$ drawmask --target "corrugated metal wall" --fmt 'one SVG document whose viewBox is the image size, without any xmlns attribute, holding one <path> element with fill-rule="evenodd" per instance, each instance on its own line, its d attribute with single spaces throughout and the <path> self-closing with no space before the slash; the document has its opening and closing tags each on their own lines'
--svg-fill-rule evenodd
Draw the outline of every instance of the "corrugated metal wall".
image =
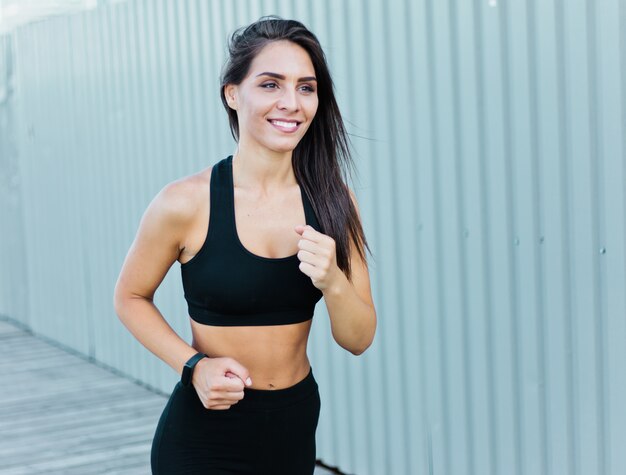
<svg viewBox="0 0 626 475">
<path fill-rule="evenodd" d="M 228 32 L 269 12 L 301 19 L 318 34 L 331 62 L 341 106 L 352 131 L 360 176 L 353 185 L 375 257 L 370 266 L 380 325 L 374 346 L 359 358 L 349 355 L 332 342 L 324 304 L 318 304 L 310 352 L 324 401 L 318 436 L 319 457 L 357 475 L 404 474 L 620 474 L 626 472 L 626 375 L 622 369 L 626 356 L 626 196 L 626 0 L 517 0 L 235 1 L 231 2 L 144 0 L 111 5 L 86 14 L 44 22 L 20 29 L 13 35 L 17 77 L 14 98 L 1 104 L 1 311 L 28 324 L 33 329 L 167 392 L 177 376 L 133 340 L 114 315 L 111 292 L 145 206 L 165 183 L 218 161 L 234 150 L 218 94 L 218 77 Z M 190 338 L 176 264 L 157 294 L 157 303 L 177 331 Z"/>
<path fill-rule="evenodd" d="M 26 323 L 28 319 L 27 303 L 28 299 L 25 270 L 22 264 L 25 252 L 22 218 L 22 210 L 17 133 L 19 121 L 17 115 L 15 85 L 15 57 L 13 36 L 0 34 L 0 315 L 10 315 L 16 319 Z"/>
</svg>

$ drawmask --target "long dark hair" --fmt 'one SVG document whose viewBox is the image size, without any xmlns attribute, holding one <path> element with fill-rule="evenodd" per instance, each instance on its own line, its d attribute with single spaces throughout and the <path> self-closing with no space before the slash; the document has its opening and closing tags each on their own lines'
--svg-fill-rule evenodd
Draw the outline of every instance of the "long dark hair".
<svg viewBox="0 0 626 475">
<path fill-rule="evenodd" d="M 360 257 L 366 262 L 365 249 L 372 253 L 365 237 L 359 217 L 343 177 L 353 173 L 354 164 L 351 156 L 348 136 L 334 94 L 334 87 L 325 56 L 317 37 L 300 22 L 273 16 L 264 16 L 252 24 L 239 28 L 232 34 L 229 44 L 229 57 L 223 69 L 221 80 L 221 98 L 229 118 L 230 130 L 236 142 L 239 138 L 237 112 L 229 107 L 225 97 L 225 86 L 229 84 L 239 85 L 248 74 L 251 63 L 264 46 L 273 41 L 287 40 L 299 45 L 308 52 L 315 70 L 319 102 L 317 111 L 309 129 L 293 151 L 292 164 L 296 179 L 307 195 L 317 216 L 322 232 L 335 240 L 337 265 L 351 281 L 350 250 L 350 239 L 354 242 Z"/>
</svg>

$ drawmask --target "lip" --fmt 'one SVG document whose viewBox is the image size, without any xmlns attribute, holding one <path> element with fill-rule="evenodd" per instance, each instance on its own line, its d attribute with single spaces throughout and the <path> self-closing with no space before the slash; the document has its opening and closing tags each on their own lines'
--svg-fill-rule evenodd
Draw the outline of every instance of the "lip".
<svg viewBox="0 0 626 475">
<path fill-rule="evenodd" d="M 282 132 L 287 133 L 291 133 L 296 132 L 299 128 L 302 122 L 303 121 L 296 121 L 298 120 L 288 119 L 272 118 L 267 120 L 274 128 Z M 296 123 L 295 127 L 285 127 L 275 123 L 274 121 L 278 121 L 288 123 Z"/>
</svg>

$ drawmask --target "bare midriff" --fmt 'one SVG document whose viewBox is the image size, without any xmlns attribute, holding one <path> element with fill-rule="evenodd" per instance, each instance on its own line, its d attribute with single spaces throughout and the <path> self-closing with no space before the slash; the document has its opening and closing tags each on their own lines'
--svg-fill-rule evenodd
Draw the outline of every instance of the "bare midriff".
<svg viewBox="0 0 626 475">
<path fill-rule="evenodd" d="M 233 327 L 204 325 L 190 318 L 193 338 L 192 346 L 197 350 L 206 354 L 210 357 L 232 357 L 249 371 L 252 382 L 251 388 L 270 390 L 287 388 L 296 384 L 307 376 L 310 366 L 306 351 L 307 343 L 312 321 L 310 320 L 301 323 L 285 325 Z"/>
</svg>

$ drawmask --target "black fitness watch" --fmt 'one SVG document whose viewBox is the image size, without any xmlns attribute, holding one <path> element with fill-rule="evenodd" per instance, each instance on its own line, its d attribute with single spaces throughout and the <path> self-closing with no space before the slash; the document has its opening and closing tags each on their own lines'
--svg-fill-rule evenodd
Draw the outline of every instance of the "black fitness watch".
<svg viewBox="0 0 626 475">
<path fill-rule="evenodd" d="M 181 379 L 180 381 L 182 385 L 186 387 L 190 385 L 191 383 L 194 368 L 199 361 L 207 356 L 205 353 L 198 352 L 187 361 L 184 366 L 182 370 Z"/>
</svg>

